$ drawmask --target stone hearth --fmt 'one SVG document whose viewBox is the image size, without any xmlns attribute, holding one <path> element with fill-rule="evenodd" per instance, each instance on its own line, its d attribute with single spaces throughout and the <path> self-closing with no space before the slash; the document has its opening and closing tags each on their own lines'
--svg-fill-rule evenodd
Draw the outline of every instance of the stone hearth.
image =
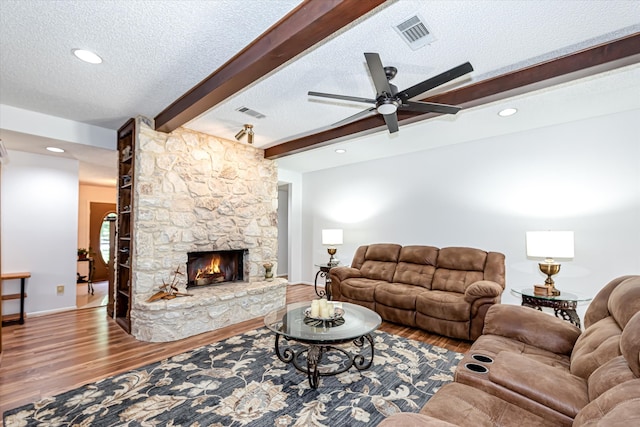
<svg viewBox="0 0 640 427">
<path fill-rule="evenodd" d="M 143 341 L 172 341 L 265 315 L 269 311 L 285 305 L 287 280 L 265 281 L 263 263 L 277 264 L 277 168 L 275 162 L 264 158 L 263 151 L 252 146 L 222 139 L 181 128 L 169 134 L 153 131 L 150 119 L 138 118 L 133 218 L 134 224 L 132 237 L 133 249 L 131 264 L 133 273 L 131 317 L 131 334 Z M 189 252 L 246 249 L 244 282 L 238 282 L 187 289 L 186 266 Z M 160 285 L 175 281 L 179 291 L 195 295 L 147 303 L 148 298 L 159 290 Z M 182 273 L 175 276 L 176 268 Z"/>
<path fill-rule="evenodd" d="M 195 288 L 189 288 L 188 292 L 194 296 L 178 297 L 174 299 L 149 302 L 142 301 L 133 305 L 137 313 L 136 324 L 137 338 L 143 341 L 160 342 L 174 341 L 186 337 L 221 328 L 247 320 L 264 316 L 268 312 L 282 307 L 286 298 L 287 280 L 279 278 L 269 282 L 264 281 L 248 283 L 231 283 Z"/>
</svg>

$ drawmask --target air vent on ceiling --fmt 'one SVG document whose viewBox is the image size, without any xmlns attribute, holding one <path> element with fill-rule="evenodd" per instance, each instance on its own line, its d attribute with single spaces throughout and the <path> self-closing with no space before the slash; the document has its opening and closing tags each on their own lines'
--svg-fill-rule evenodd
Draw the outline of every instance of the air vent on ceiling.
<svg viewBox="0 0 640 427">
<path fill-rule="evenodd" d="M 255 118 L 261 119 L 266 117 L 265 115 L 256 111 L 243 106 L 243 107 L 238 108 L 237 111 L 244 113 L 251 116 Z"/>
<path fill-rule="evenodd" d="M 416 50 L 436 40 L 435 38 L 427 26 L 424 20 L 420 15 L 417 14 L 405 20 L 401 23 L 395 26 L 394 29 L 410 47 L 412 50 Z"/>
</svg>

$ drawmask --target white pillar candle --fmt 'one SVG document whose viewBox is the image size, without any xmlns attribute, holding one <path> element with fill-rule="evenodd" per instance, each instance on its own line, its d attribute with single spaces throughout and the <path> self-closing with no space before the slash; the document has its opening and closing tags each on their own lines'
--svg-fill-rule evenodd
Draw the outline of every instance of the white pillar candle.
<svg viewBox="0 0 640 427">
<path fill-rule="evenodd" d="M 321 317 L 324 318 L 328 318 L 330 317 L 329 313 L 329 309 L 328 305 L 324 304 L 321 308 Z"/>
<path fill-rule="evenodd" d="M 311 303 L 311 314 L 310 312 L 311 317 L 319 317 L 320 313 L 320 304 L 318 300 L 313 300 Z"/>
<path fill-rule="evenodd" d="M 334 304 L 330 303 L 328 303 L 328 317 L 329 317 L 333 318 L 335 314 L 335 309 Z"/>
</svg>

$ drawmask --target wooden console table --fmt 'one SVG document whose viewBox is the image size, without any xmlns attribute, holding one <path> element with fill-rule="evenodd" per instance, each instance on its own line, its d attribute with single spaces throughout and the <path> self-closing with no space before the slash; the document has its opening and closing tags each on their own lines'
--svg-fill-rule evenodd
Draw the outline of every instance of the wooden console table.
<svg viewBox="0 0 640 427">
<path fill-rule="evenodd" d="M 80 262 L 88 262 L 87 285 L 87 293 L 93 295 L 94 293 L 93 283 L 94 265 L 94 259 L 91 257 L 86 257 L 84 258 L 78 258 L 77 261 Z"/>
<path fill-rule="evenodd" d="M 26 298 L 25 287 L 25 280 L 31 276 L 30 272 L 19 272 L 17 273 L 3 273 L 1 276 L 1 281 L 12 280 L 20 279 L 20 293 L 3 295 L 1 297 L 2 300 L 20 299 L 20 310 L 19 314 L 2 315 L 2 325 L 15 323 L 24 324 L 25 313 L 24 312 L 24 299 Z M 1 282 L 0 283 L 0 295 L 1 293 Z"/>
</svg>

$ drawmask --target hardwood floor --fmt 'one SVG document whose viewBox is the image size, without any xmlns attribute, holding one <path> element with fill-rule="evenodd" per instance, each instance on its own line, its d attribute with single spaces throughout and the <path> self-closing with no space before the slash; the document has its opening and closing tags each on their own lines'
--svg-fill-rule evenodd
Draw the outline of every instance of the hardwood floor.
<svg viewBox="0 0 640 427">
<path fill-rule="evenodd" d="M 106 307 L 97 307 L 29 318 L 24 325 L 3 326 L 3 356 L 0 366 L 0 412 L 81 386 L 115 374 L 127 371 L 203 345 L 222 340 L 263 326 L 262 317 L 178 341 L 166 343 L 151 343 L 138 341 L 118 327 L 113 319 L 106 318 Z M 467 352 L 471 343 L 434 335 L 411 328 L 384 322 L 380 330 L 436 345 L 458 352 Z M 309 300 L 316 296 L 311 285 L 290 285 L 287 291 L 287 303 Z"/>
</svg>

